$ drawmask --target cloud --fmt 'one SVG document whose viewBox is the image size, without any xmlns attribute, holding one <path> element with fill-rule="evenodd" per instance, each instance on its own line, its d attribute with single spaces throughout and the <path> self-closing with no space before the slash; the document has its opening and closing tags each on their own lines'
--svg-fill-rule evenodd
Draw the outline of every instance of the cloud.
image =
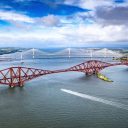
<svg viewBox="0 0 128 128">
<path fill-rule="evenodd" d="M 51 47 L 52 46 L 88 46 L 90 45 L 97 46 L 100 44 L 104 45 L 105 44 L 112 44 L 112 42 L 118 44 L 124 41 L 127 45 L 128 37 L 127 35 L 128 31 L 128 22 L 127 24 L 128 18 L 128 8 L 127 4 L 123 2 L 121 3 L 118 2 L 116 3 L 112 0 L 62 0 L 58 2 L 57 0 L 38 0 L 40 1 L 32 0 L 14 0 L 20 7 L 9 4 L 8 5 L 12 7 L 10 10 L 0 10 L 0 20 L 7 21 L 12 24 L 3 29 L 0 29 L 0 42 L 3 42 L 8 45 L 12 44 L 16 45 L 20 44 L 21 45 L 31 45 L 36 46 L 38 43 L 40 48 L 41 44 L 43 46 Z M 87 8 L 92 11 L 86 11 L 86 7 Z"/>
<path fill-rule="evenodd" d="M 27 42 L 31 43 L 32 46 L 36 42 L 37 44 L 40 43 L 40 46 L 44 46 L 48 47 L 55 46 L 61 47 L 59 46 L 88 46 L 90 45 L 97 46 L 100 44 L 104 45 L 104 42 L 107 42 L 108 45 L 112 43 L 112 42 L 116 42 L 118 44 L 123 41 L 127 41 L 128 39 L 127 32 L 128 34 L 128 29 L 124 29 L 126 28 L 122 25 L 114 25 L 104 26 L 104 27 L 98 24 L 88 25 L 88 26 L 84 24 L 76 25 L 78 26 L 74 25 L 70 24 L 71 25 L 66 25 L 62 27 L 61 28 L 57 27 L 50 28 L 44 27 L 36 29 L 34 28 L 28 31 L 23 30 L 18 32 L 16 31 L 11 30 L 11 32 L 0 32 L 0 42 L 4 42 L 7 44 L 11 43 L 9 42 L 14 42 L 14 44 L 16 43 Z M 22 43 L 23 45 L 25 44 L 23 43 Z"/>
<path fill-rule="evenodd" d="M 81 19 L 82 17 L 84 21 L 86 19 L 84 18 L 89 18 L 100 24 L 107 25 L 126 25 L 128 24 L 127 20 L 128 22 L 128 0 L 97 0 L 99 1 L 95 0 L 78 0 L 80 1 L 76 0 L 65 0 L 66 5 L 67 4 L 74 5 L 78 6 L 82 8 L 87 8 L 93 10 L 88 13 L 90 14 L 85 16 L 87 17 L 81 15 Z"/>
<path fill-rule="evenodd" d="M 1 20 L 12 21 L 23 22 L 30 23 L 34 23 L 33 19 L 23 14 L 21 14 L 9 11 L 0 11 L 0 18 Z"/>
<path fill-rule="evenodd" d="M 113 1 L 112 3 L 112 0 L 65 0 L 65 3 L 70 5 L 74 5 L 78 6 L 82 8 L 85 8 L 94 10 L 96 7 L 101 6 L 107 6 L 112 5 Z"/>
<path fill-rule="evenodd" d="M 119 25 L 117 24 L 122 25 L 128 25 L 128 6 L 117 6 L 113 7 L 111 6 L 109 7 L 98 7 L 96 10 L 96 15 L 97 19 L 106 25 L 112 24 L 113 25 Z"/>
<path fill-rule="evenodd" d="M 88 42 L 96 42 L 98 41 L 102 43 L 102 42 L 106 42 L 107 41 L 108 43 L 113 41 L 117 41 L 128 40 L 128 36 L 127 38 L 126 33 L 128 33 L 128 29 L 124 29 L 126 28 L 123 26 L 118 26 L 120 25 L 116 26 L 114 25 L 102 27 L 101 25 L 97 24 L 95 24 L 87 26 L 83 24 L 82 24 L 78 26 L 73 28 L 71 25 L 71 28 L 67 28 L 70 30 L 63 29 L 63 34 L 67 35 L 68 38 L 72 38 L 72 40 L 85 44 Z"/>
<path fill-rule="evenodd" d="M 51 27 L 54 26 L 59 26 L 61 24 L 60 21 L 59 17 L 52 15 L 47 15 L 49 16 L 45 16 L 41 18 L 39 18 L 35 21 L 37 21 L 37 23 L 42 24 L 45 26 Z"/>
<path fill-rule="evenodd" d="M 22 28 L 25 29 L 25 27 L 27 31 L 28 28 L 32 28 L 34 26 L 32 25 L 39 26 L 43 26 L 52 27 L 57 26 L 55 27 L 59 26 L 58 27 L 61 25 L 60 18 L 59 16 L 51 15 L 46 16 L 38 18 L 33 18 L 26 15 L 14 12 L 6 11 L 2 11 L 4 10 L 0 11 L 0 19 L 1 21 L 5 21 L 10 23 L 14 25 L 18 28 Z"/>
</svg>

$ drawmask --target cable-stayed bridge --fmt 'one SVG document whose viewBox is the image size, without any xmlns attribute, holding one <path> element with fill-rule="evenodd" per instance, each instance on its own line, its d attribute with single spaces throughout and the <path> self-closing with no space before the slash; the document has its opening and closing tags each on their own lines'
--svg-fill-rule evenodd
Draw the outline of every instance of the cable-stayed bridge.
<svg viewBox="0 0 128 128">
<path fill-rule="evenodd" d="M 111 50 L 104 48 L 106 49 L 97 50 L 91 49 L 87 49 L 77 48 L 79 49 L 73 48 L 67 48 L 63 50 L 61 50 L 57 52 L 45 52 L 41 50 L 37 49 L 33 49 L 35 48 L 27 50 L 26 51 L 18 52 L 10 54 L 1 55 L 0 58 L 0 59 L 4 58 L 6 58 L 4 59 L 9 58 L 13 60 L 17 60 L 22 59 L 20 60 L 27 59 L 36 59 L 49 58 L 62 57 L 60 58 L 65 57 L 78 57 L 95 58 L 106 58 L 121 57 L 124 55 L 119 52 L 120 51 L 115 51 Z"/>
</svg>

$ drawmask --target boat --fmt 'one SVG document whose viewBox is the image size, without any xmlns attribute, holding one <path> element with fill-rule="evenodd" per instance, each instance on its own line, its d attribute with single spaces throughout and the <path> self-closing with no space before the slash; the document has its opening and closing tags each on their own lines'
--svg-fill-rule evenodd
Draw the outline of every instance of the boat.
<svg viewBox="0 0 128 128">
<path fill-rule="evenodd" d="M 109 82 L 114 82 L 102 74 L 101 73 L 97 73 L 97 77 L 102 80 Z"/>
</svg>

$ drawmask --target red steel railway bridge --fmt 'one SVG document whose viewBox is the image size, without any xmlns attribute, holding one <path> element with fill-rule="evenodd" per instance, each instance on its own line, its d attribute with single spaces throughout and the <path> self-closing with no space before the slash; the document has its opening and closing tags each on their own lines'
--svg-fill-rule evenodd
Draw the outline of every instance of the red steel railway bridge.
<svg viewBox="0 0 128 128">
<path fill-rule="evenodd" d="M 128 66 L 128 61 L 124 61 L 116 63 L 108 63 L 96 60 L 90 60 L 74 66 L 67 69 L 57 70 L 47 70 L 31 68 L 23 67 L 12 67 L 2 70 L 0 70 L 0 84 L 4 84 L 9 86 L 12 87 L 18 86 L 22 87 L 26 81 L 28 81 L 41 76 L 49 74 L 64 72 L 74 71 L 86 73 L 84 74 L 89 75 L 95 74 L 99 72 L 103 69 L 111 66 L 121 65 L 125 65 Z"/>
</svg>

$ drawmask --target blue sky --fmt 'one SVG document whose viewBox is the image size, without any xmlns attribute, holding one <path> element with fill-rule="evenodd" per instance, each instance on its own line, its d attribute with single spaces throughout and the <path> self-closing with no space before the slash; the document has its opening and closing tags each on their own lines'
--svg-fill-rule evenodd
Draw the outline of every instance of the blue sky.
<svg viewBox="0 0 128 128">
<path fill-rule="evenodd" d="M 19 47 L 35 47 L 39 48 L 54 47 L 95 47 L 102 46 L 107 47 L 113 46 L 111 47 L 127 46 L 128 44 L 128 0 L 0 0 L 0 47 L 10 46 Z"/>
</svg>

